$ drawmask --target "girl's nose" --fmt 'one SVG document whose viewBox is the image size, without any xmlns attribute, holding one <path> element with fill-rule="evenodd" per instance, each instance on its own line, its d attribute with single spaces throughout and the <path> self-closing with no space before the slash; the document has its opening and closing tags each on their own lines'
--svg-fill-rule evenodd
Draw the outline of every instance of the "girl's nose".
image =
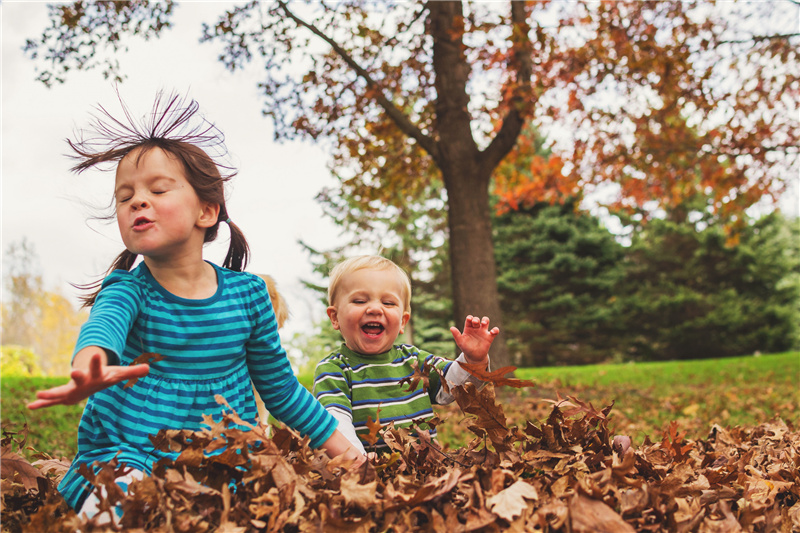
<svg viewBox="0 0 800 533">
<path fill-rule="evenodd" d="M 131 206 L 132 204 L 133 209 L 139 209 L 146 208 L 148 204 L 147 205 L 147 200 L 143 199 L 134 198 L 132 201 Z"/>
</svg>

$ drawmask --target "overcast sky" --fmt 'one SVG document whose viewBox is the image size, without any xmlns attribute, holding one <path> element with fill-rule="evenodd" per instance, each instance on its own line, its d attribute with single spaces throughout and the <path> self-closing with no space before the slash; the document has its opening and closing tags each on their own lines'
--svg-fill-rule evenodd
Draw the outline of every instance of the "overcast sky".
<svg viewBox="0 0 800 533">
<path fill-rule="evenodd" d="M 300 279 L 314 279 L 307 255 L 297 242 L 300 238 L 317 248 L 329 248 L 340 240 L 337 228 L 324 217 L 313 196 L 325 186 L 335 184 L 326 167 L 327 158 L 322 148 L 306 143 L 274 143 L 270 118 L 263 117 L 257 86 L 257 68 L 232 75 L 216 59 L 219 47 L 213 43 L 199 44 L 202 21 L 213 22 L 229 3 L 216 2 L 177 5 L 173 28 L 153 42 L 131 41 L 129 53 L 118 56 L 126 80 L 119 87 L 122 97 L 139 117 L 149 110 L 157 90 L 179 91 L 197 100 L 204 115 L 225 133 L 226 144 L 239 171 L 229 190 L 229 210 L 231 217 L 243 230 L 251 246 L 252 258 L 247 270 L 272 275 L 289 302 L 292 315 L 285 332 L 301 331 L 325 316 L 314 295 L 303 289 Z M 0 5 L 2 27 L 2 250 L 24 238 L 34 245 L 47 287 L 73 297 L 78 293 L 68 284 L 92 281 L 104 272 L 123 248 L 115 223 L 91 221 L 91 205 L 106 206 L 112 195 L 113 173 L 71 175 L 65 140 L 76 128 L 86 126 L 93 106 L 99 103 L 118 111 L 114 86 L 97 70 L 70 73 L 67 82 L 49 89 L 35 80 L 35 64 L 21 51 L 26 39 L 36 39 L 48 24 L 46 3 L 3 1 Z M 207 258 L 221 264 L 227 245 L 227 234 L 223 245 L 207 248 Z"/>
</svg>

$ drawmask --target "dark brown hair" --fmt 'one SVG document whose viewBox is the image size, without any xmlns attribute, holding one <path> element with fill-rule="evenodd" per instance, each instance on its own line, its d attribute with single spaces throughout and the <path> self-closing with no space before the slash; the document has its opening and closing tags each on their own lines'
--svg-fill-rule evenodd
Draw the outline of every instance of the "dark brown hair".
<svg viewBox="0 0 800 533">
<path fill-rule="evenodd" d="M 243 233 L 230 219 L 226 206 L 224 184 L 235 175 L 234 169 L 217 161 L 226 155 L 224 136 L 220 130 L 198 114 L 199 106 L 194 100 L 188 101 L 176 94 L 166 97 L 158 92 L 149 118 L 140 123 L 133 119 L 126 105 L 120 100 L 125 122 L 116 119 L 103 106 L 98 106 L 99 115 L 95 115 L 87 138 L 85 130 L 80 132 L 78 141 L 66 140 L 74 152 L 71 156 L 79 162 L 71 169 L 78 173 L 108 163 L 117 163 L 136 149 L 136 165 L 149 150 L 158 148 L 171 155 L 183 164 L 186 177 L 201 201 L 221 205 L 217 223 L 206 229 L 204 243 L 216 240 L 220 222 L 227 222 L 230 230 L 230 243 L 223 267 L 238 271 L 243 271 L 249 258 L 249 247 Z M 131 270 L 138 256 L 126 249 L 113 262 L 106 275 L 116 269 Z M 76 287 L 93 292 L 81 298 L 85 308 L 94 304 L 103 279 Z M 224 169 L 228 173 L 222 174 L 219 169 Z M 209 155 L 209 150 L 215 157 Z"/>
</svg>

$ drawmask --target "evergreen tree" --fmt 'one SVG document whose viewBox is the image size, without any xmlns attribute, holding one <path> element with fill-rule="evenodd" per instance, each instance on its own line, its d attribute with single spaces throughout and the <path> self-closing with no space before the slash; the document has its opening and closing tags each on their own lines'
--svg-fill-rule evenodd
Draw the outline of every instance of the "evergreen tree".
<svg viewBox="0 0 800 533">
<path fill-rule="evenodd" d="M 787 221 L 777 212 L 745 224 L 738 235 L 738 244 L 727 235 L 720 223 L 705 218 L 691 223 L 688 216 L 671 216 L 667 220 L 651 220 L 642 232 L 637 233 L 627 254 L 625 283 L 620 288 L 619 301 L 624 313 L 622 323 L 627 325 L 630 356 L 637 359 L 698 359 L 740 355 L 757 351 L 773 352 L 798 347 L 800 310 L 800 255 L 798 249 L 800 226 L 797 220 Z"/>
<path fill-rule="evenodd" d="M 575 209 L 575 200 L 561 205 L 538 204 L 499 216 L 494 220 L 498 281 L 509 343 L 516 365 L 527 366 L 592 363 L 610 358 L 615 344 L 618 317 L 613 303 L 615 288 L 622 276 L 623 248 L 595 217 Z"/>
</svg>

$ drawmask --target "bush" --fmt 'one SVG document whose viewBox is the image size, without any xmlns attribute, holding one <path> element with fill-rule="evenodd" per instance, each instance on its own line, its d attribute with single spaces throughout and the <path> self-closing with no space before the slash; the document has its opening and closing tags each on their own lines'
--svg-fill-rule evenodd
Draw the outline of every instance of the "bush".
<svg viewBox="0 0 800 533">
<path fill-rule="evenodd" d="M 4 378 L 11 376 L 20 376 L 25 377 L 38 376 L 42 375 L 37 356 L 30 349 L 19 346 L 12 345 L 0 347 L 0 372 Z"/>
</svg>

